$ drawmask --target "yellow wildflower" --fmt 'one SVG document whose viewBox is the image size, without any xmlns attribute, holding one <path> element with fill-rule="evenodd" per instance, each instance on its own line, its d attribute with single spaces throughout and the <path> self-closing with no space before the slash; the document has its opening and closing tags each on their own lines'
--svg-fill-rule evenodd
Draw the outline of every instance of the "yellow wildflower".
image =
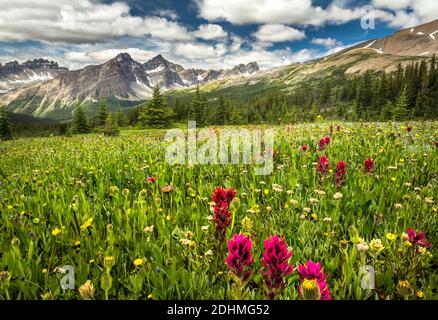
<svg viewBox="0 0 438 320">
<path fill-rule="evenodd" d="M 394 234 L 390 233 L 386 233 L 386 238 L 391 241 L 396 239 L 398 237 Z"/>
<path fill-rule="evenodd" d="M 61 234 L 62 233 L 61 229 L 57 228 L 53 229 L 51 233 L 52 233 L 53 236 L 57 236 Z"/>
<path fill-rule="evenodd" d="M 91 226 L 93 221 L 93 218 L 90 218 L 86 220 L 80 227 L 81 230 L 84 230 Z"/>
<path fill-rule="evenodd" d="M 139 258 L 137 259 L 135 259 L 133 263 L 134 263 L 135 266 L 139 266 L 143 264 L 144 263 L 143 259 Z"/>
</svg>

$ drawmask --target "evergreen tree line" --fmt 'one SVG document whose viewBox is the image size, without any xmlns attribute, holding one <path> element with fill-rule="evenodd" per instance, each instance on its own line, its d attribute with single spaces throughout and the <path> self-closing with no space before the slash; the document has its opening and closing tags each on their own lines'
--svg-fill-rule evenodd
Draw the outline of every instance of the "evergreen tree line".
<svg viewBox="0 0 438 320">
<path fill-rule="evenodd" d="M 104 100 L 102 98 L 99 103 L 98 111 L 93 118 L 89 120 L 83 107 L 80 105 L 75 109 L 73 113 L 73 117 L 68 129 L 68 134 L 75 134 L 88 133 L 93 131 L 98 132 L 111 136 L 119 134 L 120 130 L 119 128 L 125 126 L 127 123 L 127 119 L 125 114 L 122 110 L 118 110 L 116 113 L 109 112 Z"/>
<path fill-rule="evenodd" d="M 175 116 L 175 121 L 182 122 L 189 120 L 195 120 L 200 124 L 234 124 L 257 123 L 284 123 L 310 121 L 314 121 L 317 115 L 321 115 L 329 119 L 377 121 L 401 121 L 409 119 L 438 119 L 438 65 L 434 55 L 429 63 L 424 60 L 409 65 L 404 68 L 400 65 L 391 73 L 367 71 L 360 75 L 349 77 L 344 74 L 339 74 L 329 79 L 305 83 L 289 94 L 283 94 L 277 90 L 269 94 L 260 95 L 246 102 L 238 102 L 229 101 L 223 96 L 206 98 L 201 96 L 198 88 L 191 102 L 181 103 L 180 99 L 175 100 L 173 109 Z"/>
</svg>

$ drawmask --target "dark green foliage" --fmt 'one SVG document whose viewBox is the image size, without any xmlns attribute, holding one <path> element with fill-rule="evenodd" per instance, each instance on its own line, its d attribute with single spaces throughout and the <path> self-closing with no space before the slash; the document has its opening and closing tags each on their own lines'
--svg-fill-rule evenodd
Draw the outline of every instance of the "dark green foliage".
<svg viewBox="0 0 438 320">
<path fill-rule="evenodd" d="M 109 113 L 106 120 L 105 124 L 101 131 L 105 136 L 115 136 L 119 134 L 120 132 L 113 115 L 112 113 Z"/>
<path fill-rule="evenodd" d="M 197 86 L 195 95 L 192 101 L 189 111 L 189 120 L 194 121 L 196 121 L 196 125 L 199 127 L 203 127 L 205 124 L 206 116 L 206 112 L 208 108 L 206 99 L 200 95 L 200 93 L 199 86 Z"/>
<path fill-rule="evenodd" d="M 73 114 L 73 118 L 69 131 L 76 134 L 86 133 L 90 132 L 90 128 L 88 122 L 88 120 L 83 107 L 82 106 L 78 106 L 75 110 Z"/>
<path fill-rule="evenodd" d="M 122 127 L 126 125 L 127 121 L 125 113 L 121 110 L 119 109 L 116 114 L 115 117 L 115 122 L 118 127 Z"/>
<path fill-rule="evenodd" d="M 95 126 L 100 127 L 104 126 L 106 123 L 106 122 L 108 115 L 108 110 L 106 106 L 105 101 L 104 99 L 100 99 L 99 104 L 99 106 L 95 121 Z"/>
<path fill-rule="evenodd" d="M 8 115 L 6 111 L 3 107 L 0 107 L 0 140 L 8 140 L 12 139 L 11 126 L 10 122 L 9 121 Z"/>
<path fill-rule="evenodd" d="M 152 99 L 146 103 L 141 107 L 141 111 L 138 118 L 139 123 L 144 127 L 161 128 L 170 126 L 173 115 L 172 109 L 168 107 L 167 102 L 161 94 L 158 85 L 154 89 Z"/>
</svg>

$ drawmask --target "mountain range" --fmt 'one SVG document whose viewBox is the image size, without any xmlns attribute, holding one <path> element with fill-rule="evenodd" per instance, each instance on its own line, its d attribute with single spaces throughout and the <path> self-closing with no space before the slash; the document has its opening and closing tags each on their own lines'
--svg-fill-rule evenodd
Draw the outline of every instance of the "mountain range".
<svg viewBox="0 0 438 320">
<path fill-rule="evenodd" d="M 104 97 L 115 106 L 129 106 L 149 98 L 155 85 L 160 86 L 169 95 L 179 96 L 192 93 L 195 85 L 199 85 L 204 92 L 233 95 L 246 95 L 251 96 L 272 89 L 292 92 L 299 84 L 310 80 L 330 77 L 338 73 L 349 75 L 359 74 L 368 70 L 389 72 L 395 70 L 400 63 L 402 66 L 428 58 L 438 53 L 438 19 L 429 23 L 399 31 L 385 38 L 369 40 L 336 53 L 304 63 L 297 63 L 268 70 L 260 71 L 257 63 L 241 64 L 231 69 L 214 70 L 194 69 L 186 69 L 182 66 L 171 62 L 159 54 L 143 64 L 133 60 L 129 54 L 123 53 L 100 65 L 91 65 L 79 70 L 69 70 L 59 67 L 56 62 L 40 59 L 23 63 L 11 62 L 0 66 L 0 104 L 5 105 L 8 111 L 30 115 L 37 117 L 63 120 L 71 118 L 72 112 L 77 105 L 82 104 L 88 108 L 88 113 L 94 113 L 99 98 Z"/>
</svg>

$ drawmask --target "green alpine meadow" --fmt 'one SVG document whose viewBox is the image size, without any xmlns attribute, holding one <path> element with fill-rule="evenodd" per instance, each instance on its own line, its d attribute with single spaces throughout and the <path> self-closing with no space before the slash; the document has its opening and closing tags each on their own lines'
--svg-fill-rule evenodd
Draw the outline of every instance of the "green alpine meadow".
<svg viewBox="0 0 438 320">
<path fill-rule="evenodd" d="M 379 315 L 377 307 L 395 305 L 392 310 L 420 312 L 433 300 L 438 300 L 438 2 L 434 0 L 220 0 L 70 0 L 66 1 L 0 0 L 0 309 L 5 314 L 29 311 L 34 318 L 40 307 L 59 317 L 69 313 L 68 308 L 91 318 L 88 307 L 102 317 L 116 309 L 130 315 L 138 305 L 142 316 L 166 319 L 256 316 L 276 319 L 285 314 L 296 315 L 299 308 L 315 317 L 318 310 L 326 316 L 336 307 L 352 304 Z M 315 308 L 306 301 L 322 305 Z"/>
<path fill-rule="evenodd" d="M 438 122 L 384 123 L 321 122 L 275 127 L 274 168 L 270 175 L 255 175 L 252 165 L 208 165 L 168 164 L 165 160 L 166 142 L 160 140 L 166 130 L 123 130 L 119 136 L 109 137 L 99 134 L 19 139 L 1 143 L 1 217 L 0 238 L 1 299 L 265 299 L 272 290 L 266 285 L 265 240 L 278 234 L 293 255 L 285 261 L 295 270 L 285 275 L 280 289 L 274 296 L 279 299 L 299 299 L 304 280 L 297 267 L 312 261 L 320 264 L 332 299 L 436 299 L 436 280 L 433 260 L 437 229 L 437 216 Z M 245 267 L 250 273 L 246 279 L 225 263 L 228 251 L 227 244 L 236 235 L 244 235 L 252 244 L 250 251 L 253 262 Z M 225 227 L 224 239 L 220 240 L 212 196 L 218 187 L 234 189 L 235 195 L 228 207 L 232 221 Z M 73 290 L 63 290 L 60 285 L 65 265 L 73 266 L 76 285 Z M 375 283 L 369 288 L 362 283 L 368 276 L 363 266 L 373 266 Z M 345 162 L 345 172 L 340 183 L 337 167 L 340 161 Z M 333 130 L 330 141 L 321 151 L 320 138 L 328 135 Z M 320 168 L 322 156 L 329 162 L 326 173 Z M 220 131 L 227 127 L 215 127 Z"/>
</svg>

